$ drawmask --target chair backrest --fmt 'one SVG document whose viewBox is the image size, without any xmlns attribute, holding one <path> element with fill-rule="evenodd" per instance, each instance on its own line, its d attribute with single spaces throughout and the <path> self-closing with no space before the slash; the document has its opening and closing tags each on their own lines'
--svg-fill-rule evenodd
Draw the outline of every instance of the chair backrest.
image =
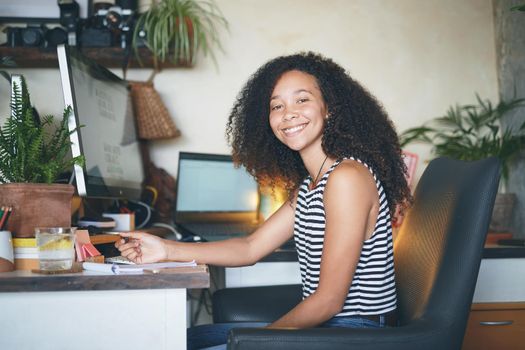
<svg viewBox="0 0 525 350">
<path fill-rule="evenodd" d="M 401 325 L 406 325 L 419 319 L 429 319 L 446 324 L 452 328 L 450 336 L 457 339 L 452 343 L 454 348 L 460 348 L 466 324 L 481 260 L 484 243 L 489 224 L 500 177 L 500 164 L 498 159 L 493 158 L 472 162 L 466 162 L 443 158 L 439 158 L 430 162 L 419 182 L 414 195 L 414 202 L 407 214 L 394 244 L 396 277 L 398 293 L 398 309 Z"/>
</svg>

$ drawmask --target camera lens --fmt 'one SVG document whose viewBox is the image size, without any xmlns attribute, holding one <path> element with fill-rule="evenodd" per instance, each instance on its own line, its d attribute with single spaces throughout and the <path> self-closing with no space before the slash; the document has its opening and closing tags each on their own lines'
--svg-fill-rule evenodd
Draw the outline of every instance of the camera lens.
<svg viewBox="0 0 525 350">
<path fill-rule="evenodd" d="M 35 28 L 30 27 L 22 29 L 22 42 L 24 46 L 31 46 L 29 47 L 39 46 L 43 41 L 43 36 L 42 32 L 39 28 Z"/>
<path fill-rule="evenodd" d="M 56 46 L 60 44 L 67 43 L 68 39 L 67 32 L 63 29 L 58 27 L 54 27 L 56 28 L 51 29 L 46 32 L 46 40 L 50 46 Z"/>
<path fill-rule="evenodd" d="M 107 27 L 111 29 L 118 29 L 122 21 L 122 18 L 120 14 L 114 11 L 108 11 L 108 13 L 107 13 L 104 21 Z"/>
</svg>

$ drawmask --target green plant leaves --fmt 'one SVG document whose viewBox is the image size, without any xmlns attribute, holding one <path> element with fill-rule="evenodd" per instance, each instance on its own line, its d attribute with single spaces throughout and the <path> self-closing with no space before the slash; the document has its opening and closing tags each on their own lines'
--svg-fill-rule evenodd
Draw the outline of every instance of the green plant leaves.
<svg viewBox="0 0 525 350">
<path fill-rule="evenodd" d="M 40 121 L 35 118 L 25 80 L 22 78 L 20 87 L 13 83 L 12 115 L 6 121 L 4 125 L 0 130 L 0 182 L 53 183 L 63 171 L 70 170 L 74 164 L 83 165 L 85 160 L 82 156 L 68 159 L 70 144 L 69 137 L 75 130 L 69 131 L 67 122 L 71 112 L 71 107 L 67 107 L 64 111 L 61 122 L 53 134 L 46 131 L 53 127 L 54 116 L 46 116 Z"/>
<path fill-rule="evenodd" d="M 159 70 L 160 63 L 168 61 L 178 64 L 194 64 L 198 52 L 202 51 L 205 56 L 209 54 L 215 62 L 213 50 L 214 46 L 222 50 L 218 28 L 223 27 L 228 28 L 228 23 L 213 0 L 162 0 L 158 3 L 152 4 L 151 8 L 139 17 L 136 24 L 132 43 L 135 49 L 137 59 L 141 63 L 137 50 L 139 32 L 146 32 L 145 43 L 153 55 L 155 69 Z"/>
<path fill-rule="evenodd" d="M 525 107 L 525 99 L 521 98 L 512 100 L 508 102 L 502 101 L 496 107 L 488 100 L 483 100 L 476 93 L 477 105 L 457 105 L 449 108 L 446 115 L 435 118 L 421 127 L 411 128 L 400 134 L 400 143 L 402 147 L 414 142 L 419 142 L 433 145 L 432 153 L 436 156 L 446 156 L 457 159 L 469 161 L 481 159 L 493 156 L 500 158 L 502 165 L 502 176 L 505 181 L 508 176 L 508 168 L 510 161 L 525 147 L 525 121 L 515 130 L 506 129 L 502 131 L 501 124 L 502 118 L 509 112 L 517 108 Z"/>
</svg>

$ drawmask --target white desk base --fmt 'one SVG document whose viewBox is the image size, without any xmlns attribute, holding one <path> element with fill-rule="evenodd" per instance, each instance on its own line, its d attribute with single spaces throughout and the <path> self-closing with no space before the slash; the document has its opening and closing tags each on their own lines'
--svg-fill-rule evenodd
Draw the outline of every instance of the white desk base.
<svg viewBox="0 0 525 350">
<path fill-rule="evenodd" d="M 186 289 L 153 289 L 151 290 L 132 290 L 45 292 L 32 292 L 0 293 L 0 349 L 33 350 L 96 350 L 102 349 L 114 350 L 119 349 L 136 350 L 182 350 L 186 349 Z"/>
<path fill-rule="evenodd" d="M 512 259 L 482 259 L 479 274 L 475 291 L 473 298 L 473 303 L 514 302 L 525 302 L 525 258 L 514 258 Z"/>
<path fill-rule="evenodd" d="M 300 284 L 301 282 L 299 264 L 296 260 L 291 262 L 263 262 L 257 263 L 251 266 L 231 268 L 225 268 L 225 288 L 259 286 L 273 285 L 292 284 Z"/>
</svg>

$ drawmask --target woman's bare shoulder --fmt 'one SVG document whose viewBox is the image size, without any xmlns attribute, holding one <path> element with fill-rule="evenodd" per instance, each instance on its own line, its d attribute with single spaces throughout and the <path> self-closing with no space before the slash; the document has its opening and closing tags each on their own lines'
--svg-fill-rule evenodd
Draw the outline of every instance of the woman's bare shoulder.
<svg viewBox="0 0 525 350">
<path fill-rule="evenodd" d="M 326 185 L 329 192 L 343 190 L 346 188 L 365 190 L 375 192 L 376 188 L 374 177 L 366 166 L 356 160 L 346 159 L 341 162 L 332 172 L 329 177 Z"/>
</svg>

